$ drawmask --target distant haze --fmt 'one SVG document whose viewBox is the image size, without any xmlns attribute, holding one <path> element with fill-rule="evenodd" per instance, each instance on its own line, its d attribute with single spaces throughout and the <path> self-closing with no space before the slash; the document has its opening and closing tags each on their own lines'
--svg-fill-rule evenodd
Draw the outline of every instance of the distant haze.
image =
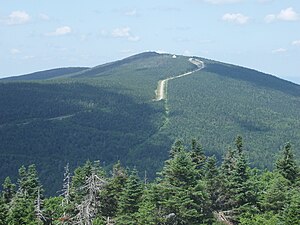
<svg viewBox="0 0 300 225">
<path fill-rule="evenodd" d="M 126 57 L 133 54 L 150 50 L 174 54 L 193 55 L 244 66 L 275 75 L 294 82 L 300 84 L 300 1 L 290 0 L 281 1 L 274 0 L 164 0 L 98 1 L 94 0 L 80 1 L 39 1 L 31 0 L 21 1 L 14 0 L 2 2 L 0 10 L 0 31 L 1 35 L 0 44 L 0 77 L 18 75 L 53 68 L 76 66 L 94 66 Z"/>
</svg>

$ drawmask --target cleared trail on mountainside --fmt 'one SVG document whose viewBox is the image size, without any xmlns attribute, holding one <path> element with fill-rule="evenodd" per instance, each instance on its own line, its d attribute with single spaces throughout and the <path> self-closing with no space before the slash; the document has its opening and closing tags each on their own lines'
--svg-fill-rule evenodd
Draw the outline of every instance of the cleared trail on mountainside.
<svg viewBox="0 0 300 225">
<path fill-rule="evenodd" d="M 155 92 L 156 93 L 156 97 L 155 100 L 158 101 L 162 100 L 167 98 L 167 85 L 168 81 L 186 76 L 190 75 L 204 68 L 204 64 L 203 61 L 194 58 L 190 58 L 189 61 L 194 64 L 198 67 L 197 69 L 186 73 L 171 77 L 167 78 L 163 80 L 159 80 L 158 83 L 157 88 Z"/>
</svg>

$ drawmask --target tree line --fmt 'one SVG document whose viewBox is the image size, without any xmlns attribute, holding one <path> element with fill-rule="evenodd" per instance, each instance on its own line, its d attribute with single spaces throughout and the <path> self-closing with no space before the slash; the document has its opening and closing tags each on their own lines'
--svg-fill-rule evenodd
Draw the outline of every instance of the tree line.
<svg viewBox="0 0 300 225">
<path fill-rule="evenodd" d="M 45 197 L 43 187 L 40 182 L 35 165 L 23 166 L 19 169 L 19 177 L 15 185 L 8 176 L 4 181 L 0 199 L 0 225 L 44 225 L 57 224 L 102 225 L 214 225 L 228 224 L 255 225 L 272 225 L 276 224 L 285 225 L 300 225 L 300 171 L 289 143 L 285 145 L 275 163 L 274 171 L 261 171 L 255 168 L 250 168 L 243 146 L 242 137 L 238 136 L 233 147 L 229 148 L 219 165 L 215 157 L 207 157 L 199 143 L 193 139 L 190 146 L 186 146 L 180 141 L 176 141 L 169 152 L 169 159 L 165 161 L 164 167 L 154 181 L 149 181 L 146 172 L 141 180 L 136 169 L 124 168 L 119 161 L 110 172 L 106 173 L 98 161 L 94 162 L 89 161 L 77 168 L 72 174 L 67 164 L 65 171 L 61 192 L 57 196 Z"/>
</svg>

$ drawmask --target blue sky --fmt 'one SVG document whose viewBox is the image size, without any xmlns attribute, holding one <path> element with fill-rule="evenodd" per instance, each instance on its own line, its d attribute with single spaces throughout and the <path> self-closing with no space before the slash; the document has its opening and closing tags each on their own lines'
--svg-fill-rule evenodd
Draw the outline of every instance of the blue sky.
<svg viewBox="0 0 300 225">
<path fill-rule="evenodd" d="M 51 68 L 73 66 L 94 66 L 111 61 L 117 60 L 134 54 L 149 50 L 187 55 L 194 55 L 248 67 L 284 78 L 300 84 L 300 0 L 126 0 L 115 0 L 105 1 L 93 0 L 77 1 L 65 0 L 61 1 L 53 0 L 49 1 L 37 0 L 0 0 L 0 77 L 22 74 Z"/>
</svg>

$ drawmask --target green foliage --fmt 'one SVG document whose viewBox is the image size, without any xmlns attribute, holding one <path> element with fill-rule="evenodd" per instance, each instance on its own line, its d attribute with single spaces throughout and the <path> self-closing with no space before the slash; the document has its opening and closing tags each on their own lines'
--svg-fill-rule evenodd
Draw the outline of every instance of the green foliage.
<svg viewBox="0 0 300 225">
<path fill-rule="evenodd" d="M 90 68 L 61 68 L 4 80 L 0 84 L 0 183 L 9 175 L 14 181 L 17 176 L 16 170 L 21 166 L 35 163 L 41 174 L 41 180 L 47 188 L 47 194 L 55 194 L 59 187 L 64 165 L 69 162 L 71 168 L 76 168 L 87 160 L 100 160 L 105 163 L 104 167 L 110 168 L 118 159 L 122 159 L 125 165 L 131 167 L 136 166 L 141 172 L 146 170 L 149 177 L 154 178 L 157 171 L 162 168 L 163 162 L 168 156 L 167 148 L 179 137 L 188 140 L 196 136 L 205 148 L 205 155 L 215 155 L 219 162 L 224 151 L 237 133 L 242 134 L 247 144 L 240 147 L 249 151 L 249 158 L 252 164 L 260 168 L 272 168 L 271 160 L 282 142 L 291 141 L 295 147 L 297 157 L 300 144 L 299 122 L 298 118 L 300 102 L 299 97 L 299 86 L 252 70 L 202 59 L 205 64 L 205 68 L 192 75 L 173 80 L 168 83 L 168 99 L 164 101 L 153 101 L 158 81 L 173 76 L 195 70 L 196 66 L 188 61 L 189 57 L 179 56 L 175 59 L 171 55 L 147 52 L 115 62 Z M 203 167 L 203 161 L 198 166 Z"/>
<path fill-rule="evenodd" d="M 22 194 L 17 194 L 12 201 L 8 214 L 8 225 L 20 225 L 20 224 L 36 225 L 39 223 L 37 223 L 35 214 L 34 209 L 34 201 L 31 199 Z"/>
<path fill-rule="evenodd" d="M 7 224 L 8 211 L 8 207 L 7 202 L 6 204 L 4 200 L 1 196 L 0 199 L 0 225 L 7 225 L 8 223 Z"/>
<path fill-rule="evenodd" d="M 47 219 L 48 222 L 52 221 L 52 224 L 55 225 L 61 224 L 61 222 L 59 220 L 62 216 L 64 212 L 64 210 L 61 204 L 62 202 L 62 197 L 51 197 L 47 199 L 45 199 L 44 204 L 44 215 Z"/>
<path fill-rule="evenodd" d="M 217 210 L 219 208 L 219 204 L 217 204 L 217 200 L 219 199 L 220 195 L 220 187 L 221 179 L 220 181 L 219 171 L 217 167 L 216 160 L 215 156 L 208 158 L 205 167 L 205 175 L 206 187 L 206 191 L 209 197 L 211 204 L 210 208 L 212 212 L 213 211 Z"/>
<path fill-rule="evenodd" d="M 49 224 L 58 225 L 70 225 L 74 224 L 97 225 L 111 224 L 130 225 L 142 224 L 157 225 L 214 225 L 229 224 L 254 225 L 258 224 L 275 225 L 298 225 L 300 220 L 299 214 L 300 202 L 300 190 L 297 182 L 285 178 L 279 170 L 262 172 L 255 168 L 250 170 L 245 153 L 239 146 L 244 146 L 239 136 L 240 144 L 234 149 L 229 148 L 221 166 L 217 165 L 216 158 L 204 156 L 199 144 L 193 143 L 191 150 L 187 151 L 182 142 L 177 142 L 172 148 L 170 159 L 166 160 L 163 168 L 156 181 L 143 185 L 136 169 L 130 171 L 123 168 L 119 162 L 115 164 L 109 176 L 104 172 L 98 161 L 93 162 L 88 161 L 82 166 L 76 168 L 72 179 L 67 168 L 66 170 L 64 182 L 73 180 L 69 183 L 64 183 L 63 196 L 45 198 L 40 194 L 41 186 L 37 172 L 33 164 L 28 167 L 22 166 L 19 170 L 19 177 L 16 188 L 8 177 L 3 184 L 4 188 L 0 196 L 0 225 L 45 225 Z M 66 189 L 66 184 L 71 184 L 70 189 Z"/>
<path fill-rule="evenodd" d="M 298 167 L 294 158 L 294 155 L 291 149 L 291 144 L 289 143 L 287 143 L 284 148 L 281 156 L 276 162 L 276 168 L 282 176 L 293 183 L 297 180 L 300 174 L 299 167 Z"/>
<path fill-rule="evenodd" d="M 157 225 L 159 221 L 159 218 L 158 211 L 156 206 L 154 188 L 149 185 L 150 186 L 146 188 L 143 193 L 141 203 L 140 201 L 139 209 L 136 215 L 137 221 L 138 224 Z"/>
<path fill-rule="evenodd" d="M 6 204 L 10 202 L 14 196 L 16 192 L 15 189 L 15 184 L 12 183 L 10 177 L 6 177 L 2 186 L 3 187 L 2 192 L 2 196 L 1 196 L 3 200 Z"/>
<path fill-rule="evenodd" d="M 142 192 L 142 185 L 140 181 L 136 170 L 133 170 L 128 179 L 123 189 L 119 200 L 117 216 L 117 220 L 118 224 L 126 225 L 127 224 L 136 224 L 136 212 L 137 214 L 139 208 L 139 204 L 141 200 Z"/>
<path fill-rule="evenodd" d="M 300 225 L 300 215 L 299 211 L 300 207 L 300 188 L 295 188 L 295 190 L 292 190 L 291 193 L 289 201 L 289 203 L 285 205 L 281 218 L 280 219 L 284 222 L 281 224 L 288 225 Z"/>
<path fill-rule="evenodd" d="M 278 151 L 283 142 L 291 142 L 295 148 L 295 154 L 299 159 L 300 139 L 300 134 L 299 130 L 300 122 L 298 118 L 300 106 L 300 86 L 259 72 L 231 65 L 227 65 L 216 62 L 204 60 L 205 68 L 194 74 L 180 79 L 174 79 L 168 83 L 168 98 L 167 105 L 169 110 L 168 125 L 166 131 L 170 137 L 176 138 L 180 137 L 187 141 L 196 136 L 204 147 L 206 155 L 215 155 L 219 161 L 226 150 L 227 146 L 231 144 L 234 137 L 238 134 L 242 135 L 245 143 L 242 148 L 248 152 L 251 164 L 259 168 L 273 168 L 274 157 Z"/>
<path fill-rule="evenodd" d="M 127 172 L 121 165 L 119 161 L 118 163 L 114 165 L 112 173 L 112 176 L 108 181 L 107 185 L 106 185 L 104 190 L 100 193 L 100 197 L 101 207 L 100 205 L 102 215 L 108 217 L 115 217 L 119 206 L 118 206 L 122 192 L 125 188 L 125 186 L 128 181 L 128 177 Z"/>
<path fill-rule="evenodd" d="M 161 208 L 162 218 L 167 224 L 198 224 L 203 222 L 207 215 L 205 215 L 208 200 L 208 196 L 205 192 L 205 184 L 198 180 L 197 164 L 193 160 L 190 153 L 186 151 L 182 146 L 178 151 L 176 151 L 172 158 L 166 161 L 165 165 L 161 173 L 158 186 L 160 199 L 159 202 L 159 207 Z"/>
<path fill-rule="evenodd" d="M 287 201 L 287 196 L 289 185 L 289 181 L 279 174 L 275 173 L 273 178 L 268 182 L 266 188 L 261 196 L 260 204 L 262 209 L 265 211 L 273 211 L 277 213 L 283 209 Z"/>
<path fill-rule="evenodd" d="M 280 221 L 279 216 L 270 212 L 264 214 L 250 215 L 246 215 L 242 218 L 240 220 L 240 225 L 277 225 L 281 224 Z"/>
</svg>

